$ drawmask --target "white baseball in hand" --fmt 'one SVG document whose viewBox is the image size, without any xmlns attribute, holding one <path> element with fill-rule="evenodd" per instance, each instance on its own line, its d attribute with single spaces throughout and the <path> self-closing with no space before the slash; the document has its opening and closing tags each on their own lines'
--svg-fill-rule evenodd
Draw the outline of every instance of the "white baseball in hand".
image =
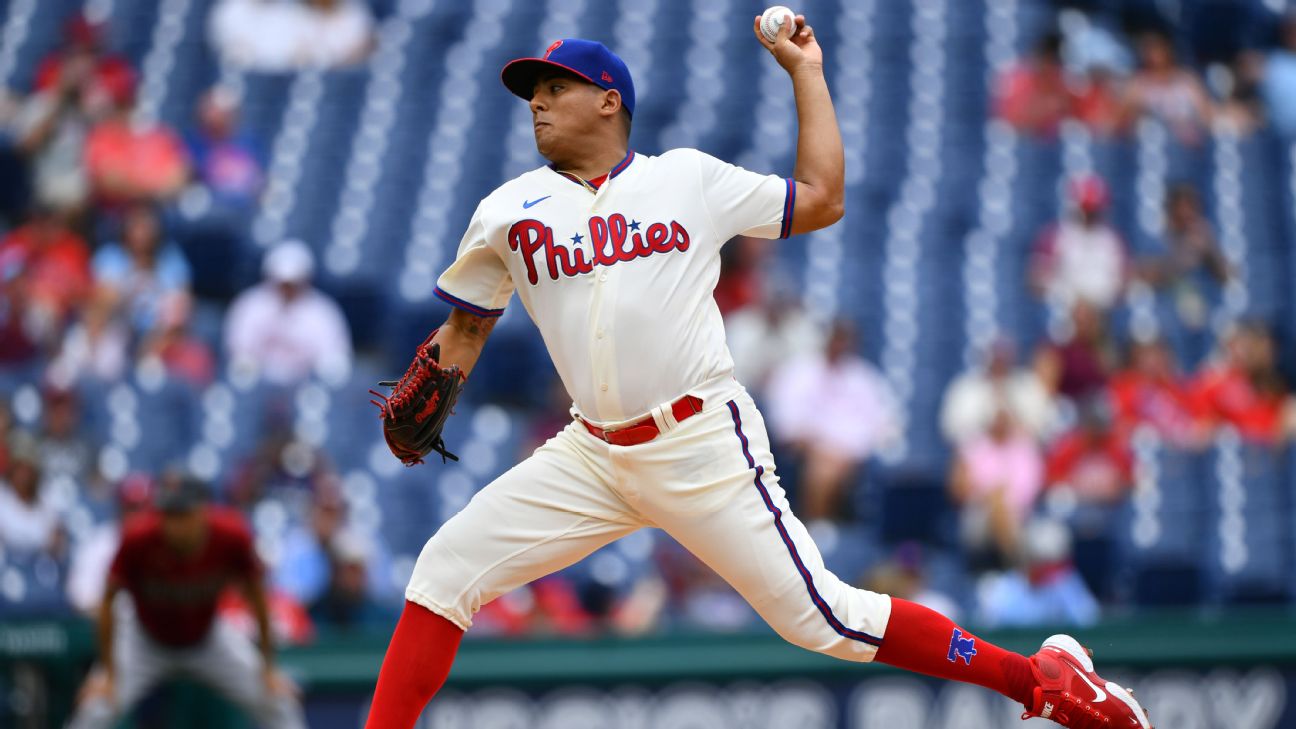
<svg viewBox="0 0 1296 729">
<path fill-rule="evenodd" d="M 765 39 L 771 43 L 775 42 L 779 31 L 786 22 L 791 29 L 795 30 L 795 13 L 789 8 L 785 6 L 772 6 L 763 12 L 760 21 L 760 30 Z"/>
</svg>

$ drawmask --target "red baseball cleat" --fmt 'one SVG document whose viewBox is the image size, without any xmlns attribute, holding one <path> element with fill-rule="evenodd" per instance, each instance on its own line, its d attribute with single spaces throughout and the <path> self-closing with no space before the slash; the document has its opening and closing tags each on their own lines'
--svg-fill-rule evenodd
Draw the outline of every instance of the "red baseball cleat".
<svg viewBox="0 0 1296 729">
<path fill-rule="evenodd" d="M 1097 675 L 1088 651 L 1068 635 L 1054 635 L 1044 642 L 1039 652 L 1030 658 L 1033 673 L 1039 685 L 1034 691 L 1032 704 L 1021 718 L 1041 717 L 1074 729 L 1152 729 L 1146 713 L 1128 690 Z"/>
</svg>

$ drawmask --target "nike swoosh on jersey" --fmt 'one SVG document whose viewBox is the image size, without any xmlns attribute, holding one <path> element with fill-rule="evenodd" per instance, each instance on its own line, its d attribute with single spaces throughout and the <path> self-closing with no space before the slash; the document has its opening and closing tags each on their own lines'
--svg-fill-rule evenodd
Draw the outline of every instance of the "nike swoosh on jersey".
<svg viewBox="0 0 1296 729">
<path fill-rule="evenodd" d="M 552 196 L 550 194 L 532 201 L 524 201 L 522 205 L 524 209 L 528 209 Z"/>
</svg>

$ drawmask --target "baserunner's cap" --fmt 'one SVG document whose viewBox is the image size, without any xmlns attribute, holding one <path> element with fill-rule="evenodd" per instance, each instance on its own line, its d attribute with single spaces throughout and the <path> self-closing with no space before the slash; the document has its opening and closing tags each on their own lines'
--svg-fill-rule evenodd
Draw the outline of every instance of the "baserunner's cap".
<svg viewBox="0 0 1296 729">
<path fill-rule="evenodd" d="M 155 500 L 156 508 L 164 514 L 175 514 L 186 513 L 202 506 L 208 502 L 208 487 L 203 482 L 190 478 L 184 478 L 177 483 L 161 488 Z"/>
<path fill-rule="evenodd" d="M 514 94 L 529 101 L 532 97 L 535 82 L 540 73 L 548 69 L 557 68 L 571 73 L 606 90 L 616 89 L 620 94 L 624 108 L 633 117 L 635 102 L 634 88 L 629 70 L 621 59 L 600 42 L 574 38 L 559 40 L 550 45 L 542 57 L 516 59 L 505 65 L 501 73 L 502 82 Z"/>
</svg>

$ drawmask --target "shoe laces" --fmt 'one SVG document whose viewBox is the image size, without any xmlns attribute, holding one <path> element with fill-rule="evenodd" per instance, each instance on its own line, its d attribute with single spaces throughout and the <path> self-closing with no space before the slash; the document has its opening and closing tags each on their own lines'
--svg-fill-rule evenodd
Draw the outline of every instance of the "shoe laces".
<svg viewBox="0 0 1296 729">
<path fill-rule="evenodd" d="M 1072 729 L 1104 729 L 1111 726 L 1110 719 L 1104 714 L 1089 703 L 1066 691 L 1061 691 L 1054 695 L 1057 705 L 1051 715 L 1047 718 Z M 1034 717 L 1042 717 L 1042 715 L 1029 712 L 1023 712 L 1021 718 L 1025 720 Z"/>
</svg>

